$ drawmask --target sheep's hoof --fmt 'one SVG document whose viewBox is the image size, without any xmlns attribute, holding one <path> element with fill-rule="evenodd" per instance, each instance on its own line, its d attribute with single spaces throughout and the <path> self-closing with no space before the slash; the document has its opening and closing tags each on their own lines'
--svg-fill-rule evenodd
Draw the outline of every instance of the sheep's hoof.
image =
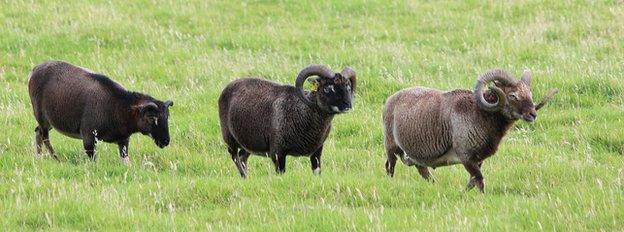
<svg viewBox="0 0 624 232">
<path fill-rule="evenodd" d="M 317 168 L 313 170 L 313 174 L 318 176 L 319 175 L 321 174 L 321 168 Z"/>
<path fill-rule="evenodd" d="M 481 193 L 485 193 L 484 190 L 484 184 L 483 180 L 479 181 L 478 182 L 475 178 L 471 177 L 466 187 L 465 192 L 472 190 L 476 185 Z"/>
<path fill-rule="evenodd" d="M 475 187 L 475 181 L 477 181 L 473 178 L 470 178 L 466 186 L 465 191 L 467 192 L 471 190 Z"/>
<path fill-rule="evenodd" d="M 122 165 L 123 164 L 126 166 L 131 166 L 131 163 L 129 157 L 125 157 L 121 158 Z"/>
</svg>

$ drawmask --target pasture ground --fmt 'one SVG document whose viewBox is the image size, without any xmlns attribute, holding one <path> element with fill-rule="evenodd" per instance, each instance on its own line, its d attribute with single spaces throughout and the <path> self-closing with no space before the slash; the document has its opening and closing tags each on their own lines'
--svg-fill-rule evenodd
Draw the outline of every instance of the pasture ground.
<svg viewBox="0 0 624 232">
<path fill-rule="evenodd" d="M 186 3 L 175 1 L 16 1 L 0 2 L 0 145 L 0 227 L 4 230 L 219 230 L 315 230 L 319 231 L 368 230 L 384 231 L 407 230 L 545 230 L 568 231 L 599 230 L 624 230 L 624 124 L 622 120 L 624 100 L 624 6 L 622 1 L 515 1 L 511 2 L 455 1 L 194 1 Z M 561 89 L 553 102 L 541 111 L 535 124 L 519 122 L 508 132 L 497 154 L 485 162 L 486 194 L 462 191 L 469 175 L 460 165 L 435 169 L 435 185 L 422 180 L 415 169 L 398 164 L 395 178 L 385 176 L 381 108 L 387 97 L 399 89 L 417 85 L 443 89 L 472 89 L 477 75 L 497 66 L 519 75 L 524 67 L 533 70 L 536 101 L 552 87 Z M 260 76 L 282 83 L 292 84 L 299 69 L 311 63 L 327 64 L 337 70 L 349 65 L 358 72 L 358 91 L 354 111 L 335 117 L 333 130 L 325 145 L 322 176 L 312 176 L 308 158 L 288 158 L 286 175 L 276 175 L 269 159 L 251 156 L 249 179 L 240 179 L 220 137 L 216 102 L 222 87 L 239 76 Z M 106 74 L 129 89 L 144 92 L 160 99 L 174 99 L 170 124 L 172 144 L 161 151 L 147 136 L 134 135 L 130 144 L 131 168 L 121 165 L 115 145 L 99 143 L 95 164 L 83 154 L 81 142 L 53 132 L 51 140 L 62 161 L 34 158 L 34 120 L 27 92 L 27 75 L 34 65 L 50 59 L 64 60 Z"/>
</svg>

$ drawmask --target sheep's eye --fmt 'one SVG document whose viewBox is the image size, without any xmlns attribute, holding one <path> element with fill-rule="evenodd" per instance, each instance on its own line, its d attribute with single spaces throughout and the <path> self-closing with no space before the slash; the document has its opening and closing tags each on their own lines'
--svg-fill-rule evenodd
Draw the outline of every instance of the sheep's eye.
<svg viewBox="0 0 624 232">
<path fill-rule="evenodd" d="M 518 100 L 518 96 L 514 93 L 510 93 L 512 94 L 509 94 L 509 98 L 512 100 Z"/>
<path fill-rule="evenodd" d="M 156 117 L 150 117 L 149 119 L 149 123 L 156 126 L 158 125 L 158 118 Z"/>
<path fill-rule="evenodd" d="M 334 91 L 334 90 L 333 86 L 329 85 L 330 86 L 326 86 L 324 89 L 324 92 L 327 93 L 331 92 L 329 91 Z"/>
</svg>

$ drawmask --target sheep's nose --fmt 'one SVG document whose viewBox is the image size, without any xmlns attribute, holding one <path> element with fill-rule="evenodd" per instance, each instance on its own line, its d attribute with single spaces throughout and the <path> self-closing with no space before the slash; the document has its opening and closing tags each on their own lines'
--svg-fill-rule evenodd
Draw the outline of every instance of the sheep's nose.
<svg viewBox="0 0 624 232">
<path fill-rule="evenodd" d="M 528 113 L 527 113 L 523 115 L 523 119 L 528 122 L 531 122 L 535 121 L 537 116 L 536 112 L 530 112 Z"/>
<path fill-rule="evenodd" d="M 349 102 L 347 102 L 344 107 L 341 111 L 344 112 L 346 112 L 352 109 L 352 104 Z"/>
<path fill-rule="evenodd" d="M 530 115 L 534 118 L 535 118 L 536 120 L 537 116 L 536 112 L 531 112 Z"/>
<path fill-rule="evenodd" d="M 157 145 L 161 148 L 163 148 L 169 145 L 170 140 L 168 139 L 166 139 L 160 142 L 157 142 Z"/>
</svg>

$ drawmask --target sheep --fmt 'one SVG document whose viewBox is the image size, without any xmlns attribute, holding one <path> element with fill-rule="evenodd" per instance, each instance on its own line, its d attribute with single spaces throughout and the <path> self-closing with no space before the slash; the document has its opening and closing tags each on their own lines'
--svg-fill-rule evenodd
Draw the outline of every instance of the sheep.
<svg viewBox="0 0 624 232">
<path fill-rule="evenodd" d="M 484 160 L 495 153 L 502 138 L 515 121 L 519 119 L 532 123 L 537 117 L 537 111 L 550 101 L 558 90 L 552 89 L 537 106 L 533 103 L 531 88 L 531 71 L 524 70 L 520 81 L 505 70 L 495 69 L 482 74 L 477 80 L 474 92 L 460 89 L 447 92 L 421 87 L 417 87 L 401 90 L 388 98 L 383 110 L 384 140 L 387 159 L 385 166 L 388 175 L 392 177 L 398 155 L 404 164 L 417 167 L 419 173 L 424 179 L 433 181 L 427 167 L 434 168 L 447 165 L 462 164 L 471 176 L 466 187 L 468 191 L 476 186 L 484 193 L 483 177 L 480 168 Z M 484 94 L 484 89 L 490 81 L 494 83 Z"/>
<path fill-rule="evenodd" d="M 28 89 L 35 118 L 38 124 L 35 130 L 36 134 L 36 155 L 41 156 L 43 143 L 53 158 L 59 160 L 49 140 L 49 132 L 52 128 L 69 137 L 82 139 L 85 152 L 91 160 L 95 160 L 95 145 L 98 140 L 117 144 L 119 148 L 119 154 L 123 163 L 129 166 L 128 149 L 129 139 L 132 134 L 138 132 L 152 137 L 157 146 L 163 148 L 169 144 L 170 140 L 168 127 L 169 107 L 173 105 L 171 99 L 163 102 L 141 93 L 127 91 L 121 86 L 104 75 L 98 74 L 90 70 L 61 61 L 51 61 L 35 66 L 29 76 Z"/>
<path fill-rule="evenodd" d="M 331 122 L 335 115 L 349 111 L 352 107 L 352 102 L 356 87 L 356 74 L 351 68 L 345 68 L 341 73 L 335 73 L 323 65 L 311 65 L 301 70 L 296 78 L 295 86 L 283 85 L 262 79 L 254 78 L 244 78 L 233 81 L 224 88 L 219 99 L 219 113 L 222 138 L 227 145 L 227 149 L 242 178 L 247 178 L 247 160 L 251 153 L 270 157 L 274 164 L 276 172 L 280 174 L 285 172 L 286 155 L 301 156 L 309 156 L 314 175 L 320 174 L 323 145 L 331 129 Z M 315 88 L 309 92 L 303 90 L 303 82 L 312 76 L 318 76 L 309 80 Z"/>
</svg>

